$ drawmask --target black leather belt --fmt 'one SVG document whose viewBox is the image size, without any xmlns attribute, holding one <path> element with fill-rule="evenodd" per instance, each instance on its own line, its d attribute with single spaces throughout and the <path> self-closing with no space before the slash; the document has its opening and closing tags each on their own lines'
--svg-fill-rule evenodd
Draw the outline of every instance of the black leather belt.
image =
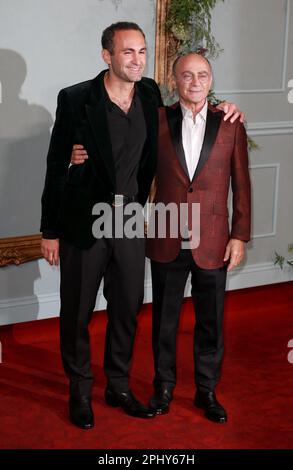
<svg viewBox="0 0 293 470">
<path fill-rule="evenodd" d="M 137 196 L 130 196 L 118 194 L 112 194 L 111 192 L 112 202 L 111 200 L 111 205 L 114 207 L 124 206 L 126 204 L 137 201 Z"/>
</svg>

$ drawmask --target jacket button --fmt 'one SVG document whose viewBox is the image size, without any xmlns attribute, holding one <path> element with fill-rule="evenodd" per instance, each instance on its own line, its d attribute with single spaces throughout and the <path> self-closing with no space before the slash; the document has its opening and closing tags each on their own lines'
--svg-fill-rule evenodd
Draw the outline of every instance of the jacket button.
<svg viewBox="0 0 293 470">
<path fill-rule="evenodd" d="M 193 192 L 193 188 L 191 187 L 189 187 L 188 190 L 189 193 L 192 193 Z"/>
</svg>

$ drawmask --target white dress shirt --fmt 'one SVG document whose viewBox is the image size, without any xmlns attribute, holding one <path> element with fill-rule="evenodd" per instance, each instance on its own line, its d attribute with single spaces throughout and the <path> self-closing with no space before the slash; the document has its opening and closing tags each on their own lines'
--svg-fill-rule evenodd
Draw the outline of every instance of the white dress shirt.
<svg viewBox="0 0 293 470">
<path fill-rule="evenodd" d="M 191 110 L 186 108 L 182 103 L 180 103 L 182 111 L 183 116 L 182 125 L 182 140 L 188 172 L 189 174 L 190 180 L 192 180 L 198 163 L 203 143 L 206 125 L 207 113 L 207 100 L 200 112 L 196 114 L 194 121 L 193 115 Z"/>
</svg>

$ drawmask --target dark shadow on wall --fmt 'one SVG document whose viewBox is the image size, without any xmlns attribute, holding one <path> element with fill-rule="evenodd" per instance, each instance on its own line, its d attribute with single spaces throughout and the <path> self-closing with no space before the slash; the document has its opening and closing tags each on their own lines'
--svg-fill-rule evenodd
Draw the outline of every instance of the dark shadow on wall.
<svg viewBox="0 0 293 470">
<path fill-rule="evenodd" d="M 46 158 L 50 135 L 50 128 L 53 122 L 51 114 L 42 106 L 32 103 L 21 97 L 21 88 L 27 76 L 27 67 L 24 58 L 16 51 L 0 48 L 0 193 L 0 238 L 29 235 L 38 233 L 40 224 L 40 203 L 45 174 Z M 13 317 L 15 321 L 23 321 L 22 310 L 17 302 L 13 302 L 14 298 L 19 299 L 29 308 L 31 320 L 37 319 L 40 308 L 38 299 L 34 292 L 34 283 L 40 276 L 40 272 L 38 262 L 34 261 L 18 267 L 14 266 L 7 266 L 1 269 L 0 277 L 2 281 L 0 287 L 0 298 L 7 300 L 2 310 L 0 305 L 0 315 L 3 314 L 0 323 L 4 321 L 3 315 Z"/>
<path fill-rule="evenodd" d="M 44 182 L 46 158 L 50 135 L 50 128 L 53 123 L 52 115 L 42 106 L 30 103 L 24 99 L 20 98 L 21 88 L 27 74 L 26 62 L 20 54 L 15 51 L 6 49 L 0 49 L 0 78 L 1 88 L 0 113 L 0 238 L 33 234 L 39 232 L 40 218 L 40 200 Z"/>
</svg>

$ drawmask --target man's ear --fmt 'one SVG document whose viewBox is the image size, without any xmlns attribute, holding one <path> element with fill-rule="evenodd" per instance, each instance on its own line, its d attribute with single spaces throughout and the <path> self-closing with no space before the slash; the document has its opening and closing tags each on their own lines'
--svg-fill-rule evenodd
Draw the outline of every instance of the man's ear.
<svg viewBox="0 0 293 470">
<path fill-rule="evenodd" d="M 101 55 L 105 63 L 109 66 L 110 66 L 111 62 L 111 58 L 110 53 L 107 49 L 102 49 Z"/>
</svg>

